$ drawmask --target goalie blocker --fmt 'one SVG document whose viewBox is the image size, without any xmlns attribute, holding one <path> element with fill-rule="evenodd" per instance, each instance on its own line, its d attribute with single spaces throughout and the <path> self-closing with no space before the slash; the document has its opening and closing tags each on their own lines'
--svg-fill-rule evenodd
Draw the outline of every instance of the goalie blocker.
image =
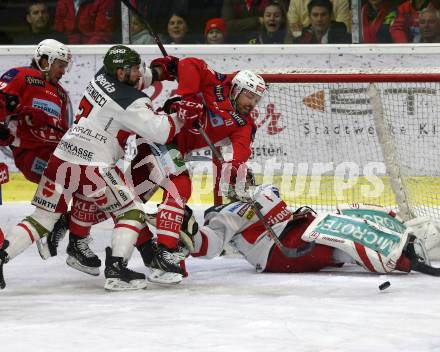
<svg viewBox="0 0 440 352">
<path fill-rule="evenodd" d="M 205 213 L 205 224 L 194 236 L 194 249 L 191 255 L 206 258 L 211 258 L 219 255 L 227 243 L 238 250 L 259 272 L 314 272 L 326 267 L 339 266 L 345 263 L 357 263 L 369 271 L 379 273 L 388 273 L 394 270 L 407 272 L 413 270 L 436 276 L 440 274 L 439 270 L 431 267 L 425 250 L 423 237 L 428 234 L 430 247 L 437 246 L 440 242 L 439 227 L 437 223 L 428 219 L 415 219 L 405 224 L 392 213 L 378 206 L 366 206 L 357 204 L 341 208 L 337 213 L 317 215 L 309 208 L 303 207 L 292 214 L 287 208 L 285 203 L 279 197 L 277 189 L 270 185 L 256 187 L 254 198 L 261 207 L 261 211 L 282 243 L 289 248 L 306 248 L 308 241 L 316 244 L 311 251 L 303 251 L 303 255 L 296 258 L 286 258 L 274 244 L 248 204 L 241 202 L 235 202 L 223 206 L 210 208 Z"/>
</svg>

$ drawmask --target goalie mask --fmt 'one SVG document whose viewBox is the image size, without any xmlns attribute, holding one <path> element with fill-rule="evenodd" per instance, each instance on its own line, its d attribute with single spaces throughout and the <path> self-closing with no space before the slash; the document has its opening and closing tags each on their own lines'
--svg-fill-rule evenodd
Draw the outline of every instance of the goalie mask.
<svg viewBox="0 0 440 352">
<path fill-rule="evenodd" d="M 33 58 L 37 66 L 40 71 L 47 72 L 50 70 L 51 66 L 56 59 L 63 61 L 67 63 L 66 72 L 70 70 L 72 63 L 72 55 L 70 50 L 67 46 L 60 42 L 56 40 L 52 39 L 45 39 L 39 43 L 37 47 L 34 52 Z M 48 63 L 48 67 L 44 69 L 40 66 L 40 60 L 45 57 L 47 57 Z"/>
<path fill-rule="evenodd" d="M 265 82 L 262 77 L 256 74 L 249 70 L 242 70 L 237 73 L 231 81 L 232 85 L 231 90 L 231 98 L 234 102 L 242 92 L 245 89 L 261 97 L 265 94 L 266 90 L 266 86 Z"/>
</svg>

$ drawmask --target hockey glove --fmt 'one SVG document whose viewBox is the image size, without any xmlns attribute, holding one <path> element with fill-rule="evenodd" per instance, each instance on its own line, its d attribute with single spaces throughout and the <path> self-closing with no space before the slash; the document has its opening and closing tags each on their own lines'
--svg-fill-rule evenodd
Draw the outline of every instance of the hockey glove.
<svg viewBox="0 0 440 352">
<path fill-rule="evenodd" d="M 0 121 L 4 121 L 8 115 L 10 115 L 14 110 L 17 107 L 19 100 L 17 96 L 4 93 L 5 92 L 0 92 Z"/>
<path fill-rule="evenodd" d="M 6 106 L 6 100 L 4 95 L 2 94 L 0 94 L 0 121 L 5 121 L 7 116 L 8 116 L 8 112 Z"/>
<path fill-rule="evenodd" d="M 157 72 L 157 77 L 153 73 L 154 80 L 163 81 L 163 80 L 174 81 L 177 76 L 177 67 L 179 59 L 173 56 L 166 56 L 152 60 L 150 67 L 153 70 Z"/>
<path fill-rule="evenodd" d="M 19 118 L 21 118 L 25 121 L 27 125 L 37 128 L 45 127 L 53 123 L 54 118 L 53 118 L 40 109 L 28 106 L 23 106 L 20 110 L 18 114 Z"/>
<path fill-rule="evenodd" d="M 220 184 L 220 188 L 225 196 L 234 201 L 248 202 L 251 201 L 251 189 L 246 182 L 247 176 L 247 168 L 246 164 L 237 164 L 230 162 L 226 162 L 228 163 L 223 164 L 221 177 Z"/>
<path fill-rule="evenodd" d="M 173 104 L 182 100 L 182 98 L 179 94 L 178 96 L 175 96 L 166 100 L 162 108 L 163 111 L 168 114 L 176 113 L 178 111 L 173 110 L 172 108 Z"/>
<path fill-rule="evenodd" d="M 171 105 L 171 109 L 177 112 L 177 116 L 184 124 L 185 128 L 192 128 L 195 121 L 199 120 L 203 116 L 205 111 L 203 104 L 196 102 L 185 100 L 180 101 L 176 102 Z"/>
<path fill-rule="evenodd" d="M 10 132 L 9 128 L 3 125 L 0 125 L 0 146 L 8 146 L 14 141 L 14 137 Z"/>
</svg>

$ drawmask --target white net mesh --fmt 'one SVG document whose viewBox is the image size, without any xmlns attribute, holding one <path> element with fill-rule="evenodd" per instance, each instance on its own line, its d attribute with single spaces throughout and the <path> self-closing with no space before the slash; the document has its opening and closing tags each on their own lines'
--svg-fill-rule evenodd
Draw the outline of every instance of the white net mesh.
<svg viewBox="0 0 440 352">
<path fill-rule="evenodd" d="M 440 194 L 439 120 L 440 82 L 423 82 L 424 76 L 420 75 L 420 82 L 385 82 L 369 83 L 370 77 L 354 75 L 363 82 L 348 83 L 272 83 L 266 96 L 255 113 L 258 129 L 253 147 L 252 166 L 262 182 L 273 182 L 279 186 L 283 197 L 291 206 L 309 205 L 317 209 L 334 209 L 338 204 L 358 202 L 403 208 L 406 201 L 411 215 L 426 215 L 439 218 Z M 384 136 L 379 143 L 378 132 L 382 132 Z"/>
</svg>

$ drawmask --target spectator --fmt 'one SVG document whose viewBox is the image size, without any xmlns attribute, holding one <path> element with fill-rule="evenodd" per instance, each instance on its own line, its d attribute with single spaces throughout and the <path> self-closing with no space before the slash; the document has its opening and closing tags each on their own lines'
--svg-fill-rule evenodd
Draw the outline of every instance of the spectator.
<svg viewBox="0 0 440 352">
<path fill-rule="evenodd" d="M 138 15 L 132 15 L 130 19 L 130 40 L 131 44 L 154 44 L 155 42 L 154 38 L 150 35 L 144 24 L 141 20 Z"/>
<path fill-rule="evenodd" d="M 266 7 L 263 14 L 263 26 L 261 30 L 251 37 L 248 44 L 282 44 L 286 42 L 287 31 L 286 28 L 286 15 L 284 9 L 281 4 L 277 1 L 271 1 Z"/>
<path fill-rule="evenodd" d="M 189 30 L 187 22 L 183 14 L 179 13 L 173 13 L 170 17 L 167 24 L 167 35 L 163 38 L 163 42 L 167 44 L 192 44 L 196 42 L 189 33 L 188 35 Z"/>
<path fill-rule="evenodd" d="M 290 33 L 293 37 L 297 37 L 301 35 L 302 30 L 310 25 L 310 19 L 308 9 L 308 5 L 310 2 L 310 0 L 291 0 L 290 3 L 287 14 L 287 17 Z M 351 18 L 349 2 L 348 0 L 332 0 L 333 7 L 333 11 L 332 20 L 339 22 L 343 22 L 348 30 L 351 32 Z"/>
<path fill-rule="evenodd" d="M 440 43 L 440 11 L 432 8 L 426 8 L 420 12 L 419 17 L 419 23 L 421 38 L 420 43 Z"/>
<path fill-rule="evenodd" d="M 270 0 L 225 0 L 222 9 L 222 17 L 225 21 L 228 32 L 228 41 L 240 43 L 246 43 L 249 36 L 253 31 L 258 31 L 263 22 L 263 12 L 269 1 Z"/>
<path fill-rule="evenodd" d="M 308 9 L 310 21 L 310 26 L 302 31 L 302 35 L 294 40 L 294 43 L 301 44 L 320 44 L 351 43 L 351 35 L 347 33 L 345 24 L 340 22 L 331 21 L 332 15 L 332 3 L 328 0 L 311 0 L 308 5 Z"/>
<path fill-rule="evenodd" d="M 208 44 L 223 44 L 225 43 L 226 33 L 226 28 L 225 21 L 221 18 L 213 18 L 209 20 L 208 20 L 206 24 L 204 32 L 205 36 L 205 43 Z"/>
<path fill-rule="evenodd" d="M 361 13 L 362 35 L 362 43 L 393 43 L 390 31 L 390 26 L 396 18 L 396 10 L 393 5 L 387 0 L 369 0 L 362 8 Z"/>
<path fill-rule="evenodd" d="M 397 16 L 390 28 L 390 32 L 394 43 L 420 42 L 420 30 L 418 20 L 419 13 L 424 9 L 430 7 L 438 9 L 438 1 L 418 0 L 407 0 L 397 7 Z"/>
<path fill-rule="evenodd" d="M 111 42 L 116 23 L 115 17 L 116 5 L 115 0 L 98 0 L 94 1 L 80 0 L 58 0 L 56 5 L 55 26 L 56 30 L 67 35 L 69 44 L 103 44 Z"/>
<path fill-rule="evenodd" d="M 129 0 L 132 4 L 139 12 L 141 14 L 146 17 L 152 27 L 157 30 L 166 27 L 167 21 L 170 17 L 173 12 L 180 13 L 188 13 L 188 4 L 189 0 Z"/>
<path fill-rule="evenodd" d="M 48 9 L 45 2 L 36 0 L 38 1 L 31 1 L 28 5 L 26 15 L 26 20 L 29 26 L 27 30 L 16 35 L 13 41 L 17 44 L 37 44 L 47 38 L 51 38 L 61 42 L 67 42 L 66 36 L 53 30 Z"/>
</svg>

